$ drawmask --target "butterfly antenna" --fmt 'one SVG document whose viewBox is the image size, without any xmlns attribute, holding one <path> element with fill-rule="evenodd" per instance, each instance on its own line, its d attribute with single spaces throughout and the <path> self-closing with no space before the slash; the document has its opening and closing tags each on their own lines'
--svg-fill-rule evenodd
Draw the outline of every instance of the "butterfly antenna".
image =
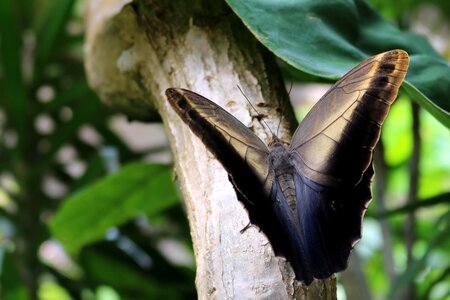
<svg viewBox="0 0 450 300">
<path fill-rule="evenodd" d="M 238 88 L 244 97 L 255 112 L 259 115 L 260 115 L 258 111 L 254 106 L 249 100 L 248 98 L 240 87 L 241 86 L 237 85 Z M 262 117 L 261 120 L 272 134 L 273 135 L 274 135 L 272 131 L 268 125 Z"/>
<path fill-rule="evenodd" d="M 281 114 L 277 128 L 276 135 L 278 138 L 280 126 L 282 121 L 283 115 L 283 106 L 281 109 Z"/>
<path fill-rule="evenodd" d="M 293 83 L 293 80 L 291 80 L 290 86 L 288 91 L 288 95 L 289 97 L 292 90 L 294 81 Z"/>
</svg>

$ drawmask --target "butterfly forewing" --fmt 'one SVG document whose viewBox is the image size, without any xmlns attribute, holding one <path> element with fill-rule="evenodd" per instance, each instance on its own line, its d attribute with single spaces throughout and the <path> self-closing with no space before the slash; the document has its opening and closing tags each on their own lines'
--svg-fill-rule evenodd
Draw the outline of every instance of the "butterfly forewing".
<svg viewBox="0 0 450 300">
<path fill-rule="evenodd" d="M 358 183 L 371 162 L 373 149 L 379 138 L 381 127 L 386 117 L 390 107 L 397 95 L 398 90 L 406 74 L 409 61 L 407 53 L 402 50 L 393 50 L 375 56 L 365 61 L 353 69 L 334 85 L 316 104 L 300 124 L 292 139 L 291 148 L 298 156 L 299 168 L 303 174 L 315 182 L 328 186 L 354 185 Z"/>
<path fill-rule="evenodd" d="M 221 161 L 225 168 L 241 167 L 243 166 L 230 166 L 231 162 L 240 159 L 247 164 L 262 183 L 267 176 L 268 172 L 267 156 L 269 151 L 266 145 L 250 130 L 238 120 L 215 103 L 200 95 L 188 90 L 176 88 L 169 88 L 166 92 L 169 102 L 182 119 L 188 124 L 191 129 L 202 141 L 215 156 Z M 225 145 L 218 145 L 221 141 Z"/>
</svg>

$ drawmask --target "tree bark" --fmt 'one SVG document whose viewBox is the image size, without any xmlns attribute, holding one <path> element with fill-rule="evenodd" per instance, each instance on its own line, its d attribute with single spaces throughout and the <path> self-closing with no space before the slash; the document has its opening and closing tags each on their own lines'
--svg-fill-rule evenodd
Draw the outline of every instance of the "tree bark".
<svg viewBox="0 0 450 300">
<path fill-rule="evenodd" d="M 87 13 L 86 68 L 90 84 L 97 92 L 105 104 L 121 111 L 133 118 L 144 120 L 154 119 L 155 109 L 164 122 L 174 156 L 175 177 L 181 188 L 189 219 L 197 266 L 196 287 L 200 299 L 336 299 L 336 278 L 315 282 L 308 288 L 295 280 L 293 271 L 284 259 L 275 257 L 267 238 L 254 225 L 241 233 L 249 222 L 247 213 L 239 201 L 224 169 L 206 149 L 199 139 L 192 134 L 169 106 L 164 93 L 168 87 L 180 87 L 190 89 L 211 99 L 230 112 L 268 143 L 272 134 L 261 122 L 261 115 L 274 133 L 281 119 L 279 138 L 288 142 L 295 122 L 291 108 L 277 109 L 288 105 L 288 98 L 273 56 L 254 39 L 225 3 L 220 1 L 145 0 L 132 2 L 124 0 L 90 0 Z M 236 86 L 241 87 L 258 111 L 254 112 Z"/>
</svg>

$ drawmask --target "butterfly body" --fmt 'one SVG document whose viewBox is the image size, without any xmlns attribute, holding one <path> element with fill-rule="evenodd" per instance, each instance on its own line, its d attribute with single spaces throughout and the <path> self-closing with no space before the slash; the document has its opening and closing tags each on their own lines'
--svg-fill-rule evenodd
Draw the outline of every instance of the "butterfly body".
<svg viewBox="0 0 450 300">
<path fill-rule="evenodd" d="M 374 172 L 372 166 L 373 150 L 380 136 L 381 127 L 406 73 L 409 61 L 407 53 L 402 50 L 392 50 L 367 59 L 341 78 L 318 102 L 299 125 L 289 146 L 284 146 L 275 136 L 269 147 L 237 119 L 213 102 L 191 91 L 172 87 L 165 92 L 170 104 L 183 120 L 224 166 L 240 200 L 248 212 L 251 223 L 259 227 L 269 240 L 276 255 L 285 257 L 292 267 L 297 279 L 309 284 L 316 278 L 323 279 L 346 268 L 351 250 L 361 237 L 362 218 L 371 198 L 371 183 Z"/>
<path fill-rule="evenodd" d="M 294 213 L 296 209 L 296 197 L 294 180 L 294 176 L 297 172 L 293 163 L 293 155 L 287 148 L 280 144 L 278 144 L 271 148 L 268 157 L 269 169 L 272 170 L 272 174 L 269 174 L 269 178 L 279 183 L 279 187 L 281 190 L 289 206 Z"/>
</svg>

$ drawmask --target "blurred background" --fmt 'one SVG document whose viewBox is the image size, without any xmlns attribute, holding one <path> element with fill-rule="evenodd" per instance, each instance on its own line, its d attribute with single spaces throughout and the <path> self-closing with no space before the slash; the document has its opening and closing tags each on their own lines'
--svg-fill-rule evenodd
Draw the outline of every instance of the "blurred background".
<svg viewBox="0 0 450 300">
<path fill-rule="evenodd" d="M 84 16 L 85 0 L 70 1 L 30 0 L 17 1 L 1 0 L 0 8 L 0 299 L 99 299 L 195 299 L 195 264 L 188 226 L 180 196 L 173 182 L 170 166 L 172 159 L 162 124 L 156 116 L 151 124 L 130 121 L 123 115 L 108 110 L 88 87 L 83 66 Z M 427 112 L 412 103 L 405 94 L 400 93 L 384 126 L 375 164 L 377 172 L 374 189 L 374 199 L 365 218 L 362 241 L 357 245 L 349 270 L 338 275 L 338 299 L 352 299 L 351 295 L 359 295 L 361 299 L 450 299 L 450 132 Z M 372 5 L 386 18 L 400 26 L 425 35 L 438 51 L 450 61 L 450 1 L 403 0 L 394 2 L 387 0 L 371 0 Z M 287 66 L 280 62 L 288 87 L 293 80 L 291 99 L 299 120 L 331 85 L 325 82 L 311 82 L 311 78 L 292 78 Z M 156 179 L 147 184 L 149 173 Z M 161 192 L 153 192 L 156 184 Z"/>
</svg>

